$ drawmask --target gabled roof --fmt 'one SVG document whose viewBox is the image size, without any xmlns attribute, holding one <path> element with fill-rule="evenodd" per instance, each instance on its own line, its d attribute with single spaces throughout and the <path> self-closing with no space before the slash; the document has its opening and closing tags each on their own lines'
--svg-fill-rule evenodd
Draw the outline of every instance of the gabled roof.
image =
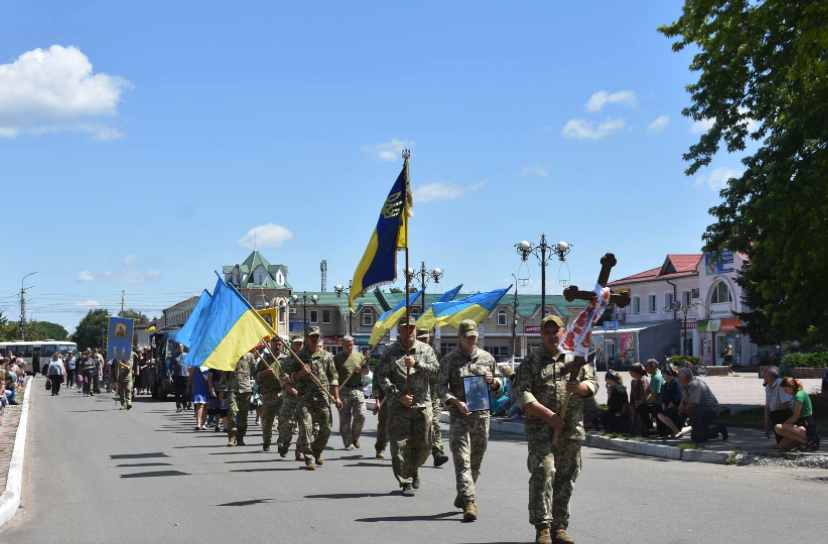
<svg viewBox="0 0 828 544">
<path fill-rule="evenodd" d="M 608 283 L 608 287 L 615 287 L 625 285 L 655 281 L 660 281 L 698 275 L 697 266 L 704 254 L 668 254 L 662 266 L 631 275 Z"/>
<path fill-rule="evenodd" d="M 261 288 L 293 289 L 288 283 L 286 278 L 288 270 L 286 266 L 281 264 L 271 265 L 263 255 L 257 251 L 253 251 L 245 260 L 244 262 L 238 265 L 242 276 L 240 288 Z M 251 273 L 261 266 L 268 272 L 262 284 L 255 283 L 255 276 Z M 222 266 L 224 274 L 234 274 L 235 265 Z M 275 279 L 277 273 L 281 270 L 284 275 L 284 284 L 279 284 Z"/>
</svg>

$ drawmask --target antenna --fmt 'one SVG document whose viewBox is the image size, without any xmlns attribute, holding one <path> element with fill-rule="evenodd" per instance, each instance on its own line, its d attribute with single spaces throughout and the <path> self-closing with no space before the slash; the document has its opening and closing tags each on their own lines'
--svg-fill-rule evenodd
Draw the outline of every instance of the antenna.
<svg viewBox="0 0 828 544">
<path fill-rule="evenodd" d="M 321 278 L 321 291 L 326 293 L 327 275 L 327 261 L 323 259 L 320 264 Z"/>
</svg>

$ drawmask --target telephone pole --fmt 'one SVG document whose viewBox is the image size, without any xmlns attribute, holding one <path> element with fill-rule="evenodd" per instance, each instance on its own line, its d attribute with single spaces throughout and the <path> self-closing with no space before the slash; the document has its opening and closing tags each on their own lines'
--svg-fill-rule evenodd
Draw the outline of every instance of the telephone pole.
<svg viewBox="0 0 828 544">
<path fill-rule="evenodd" d="M 123 317 L 124 312 L 125 296 L 125 292 L 123 289 L 122 292 L 121 309 L 120 316 L 118 317 Z"/>
<path fill-rule="evenodd" d="M 20 316 L 20 331 L 20 339 L 25 341 L 25 292 L 35 286 L 31 286 L 28 288 L 24 288 L 24 282 L 26 278 L 37 273 L 37 272 L 26 274 L 21 281 L 20 302 L 21 307 Z"/>
</svg>

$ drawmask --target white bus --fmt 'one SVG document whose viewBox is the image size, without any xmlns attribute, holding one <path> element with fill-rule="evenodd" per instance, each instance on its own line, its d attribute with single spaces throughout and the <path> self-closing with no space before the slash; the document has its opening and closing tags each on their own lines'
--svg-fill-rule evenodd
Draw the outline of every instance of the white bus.
<svg viewBox="0 0 828 544">
<path fill-rule="evenodd" d="M 27 373 L 39 373 L 42 366 L 49 362 L 52 356 L 56 352 L 60 352 L 66 359 L 66 354 L 71 350 L 77 356 L 78 353 L 77 346 L 74 342 L 67 341 L 44 340 L 40 341 L 22 341 L 0 342 L 0 352 L 5 358 L 10 353 L 22 359 L 26 362 L 26 369 Z M 38 364 L 33 366 L 34 355 L 38 355 Z"/>
</svg>

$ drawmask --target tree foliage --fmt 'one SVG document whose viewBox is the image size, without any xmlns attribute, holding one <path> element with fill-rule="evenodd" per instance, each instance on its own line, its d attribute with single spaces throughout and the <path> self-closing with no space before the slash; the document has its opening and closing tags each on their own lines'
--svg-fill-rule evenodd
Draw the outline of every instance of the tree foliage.
<svg viewBox="0 0 828 544">
<path fill-rule="evenodd" d="M 133 309 L 129 309 L 124 311 L 121 315 L 121 317 L 134 319 L 134 325 L 137 325 L 149 322 L 150 320 L 147 316 L 139 311 Z"/>
<path fill-rule="evenodd" d="M 405 292 L 404 288 L 396 287 L 391 287 L 389 290 L 390 293 L 400 294 Z"/>
<path fill-rule="evenodd" d="M 95 309 L 91 309 L 81 320 L 71 338 L 78 346 L 79 351 L 94 347 L 104 347 L 106 340 L 106 335 L 108 330 L 110 313 L 105 309 L 99 308 Z"/>
<path fill-rule="evenodd" d="M 38 339 L 42 340 L 47 339 L 52 339 L 62 341 L 67 339 L 68 335 L 68 331 L 61 325 L 46 321 L 37 321 L 32 323 L 36 328 Z M 35 340 L 34 338 L 30 338 L 27 332 L 27 339 Z"/>
<path fill-rule="evenodd" d="M 676 39 L 672 46 L 676 52 L 693 43 L 698 49 L 689 68 L 700 75 L 697 82 L 687 86 L 692 102 L 682 113 L 696 121 L 711 120 L 713 125 L 685 155 L 688 176 L 709 164 L 724 140 L 728 152 L 744 152 L 748 136 L 760 143 L 757 150 L 741 159 L 746 169 L 742 175 L 731 179 L 721 194 L 723 202 L 709 211 L 716 219 L 703 236 L 705 251 L 718 252 L 727 249 L 748 255 L 750 266 L 738 279 L 750 297 L 751 310 L 743 316 L 749 329 L 754 328 L 777 341 L 802 339 L 806 334 L 814 341 L 828 342 L 828 312 L 823 301 L 828 300 L 828 119 L 828 8 L 827 0 L 686 0 L 680 19 L 659 29 L 665 36 Z"/>
</svg>

